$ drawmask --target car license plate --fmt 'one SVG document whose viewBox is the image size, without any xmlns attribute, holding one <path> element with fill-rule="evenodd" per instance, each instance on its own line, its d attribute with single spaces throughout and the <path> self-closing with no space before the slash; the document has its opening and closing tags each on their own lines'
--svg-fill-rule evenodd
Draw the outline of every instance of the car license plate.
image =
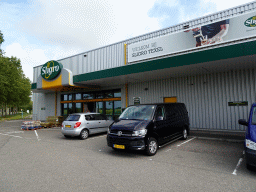
<svg viewBox="0 0 256 192">
<path fill-rule="evenodd" d="M 114 148 L 121 149 L 125 149 L 125 146 L 124 145 L 120 145 L 114 144 Z"/>
<path fill-rule="evenodd" d="M 65 127 L 70 128 L 71 128 L 71 125 L 65 125 Z"/>
</svg>

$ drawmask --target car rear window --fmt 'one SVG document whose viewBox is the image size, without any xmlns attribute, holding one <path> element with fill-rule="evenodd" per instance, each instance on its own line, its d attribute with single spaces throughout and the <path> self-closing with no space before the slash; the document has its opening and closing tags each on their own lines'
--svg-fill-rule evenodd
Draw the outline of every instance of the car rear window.
<svg viewBox="0 0 256 192">
<path fill-rule="evenodd" d="M 67 117 L 65 121 L 78 121 L 80 117 L 80 115 L 71 115 Z"/>
</svg>

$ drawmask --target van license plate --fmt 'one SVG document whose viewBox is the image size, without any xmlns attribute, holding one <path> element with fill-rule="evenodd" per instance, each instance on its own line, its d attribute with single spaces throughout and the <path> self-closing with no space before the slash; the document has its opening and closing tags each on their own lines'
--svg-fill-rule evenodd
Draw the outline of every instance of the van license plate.
<svg viewBox="0 0 256 192">
<path fill-rule="evenodd" d="M 124 145 L 120 145 L 114 144 L 114 148 L 121 149 L 125 149 L 125 146 Z"/>
<path fill-rule="evenodd" d="M 65 127 L 70 128 L 71 128 L 71 125 L 65 125 Z"/>
</svg>

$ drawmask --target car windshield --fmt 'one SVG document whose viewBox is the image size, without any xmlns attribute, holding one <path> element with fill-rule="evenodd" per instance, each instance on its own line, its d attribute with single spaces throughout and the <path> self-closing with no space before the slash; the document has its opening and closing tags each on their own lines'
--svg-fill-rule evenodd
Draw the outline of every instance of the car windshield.
<svg viewBox="0 0 256 192">
<path fill-rule="evenodd" d="M 126 109 L 125 110 L 120 116 L 119 119 L 123 119 L 136 120 L 150 120 L 152 116 L 152 114 L 155 108 L 155 106 L 151 105 L 139 105 L 135 106 L 131 106 Z"/>
<path fill-rule="evenodd" d="M 69 115 L 66 119 L 65 121 L 78 121 L 80 117 L 80 115 Z"/>
</svg>

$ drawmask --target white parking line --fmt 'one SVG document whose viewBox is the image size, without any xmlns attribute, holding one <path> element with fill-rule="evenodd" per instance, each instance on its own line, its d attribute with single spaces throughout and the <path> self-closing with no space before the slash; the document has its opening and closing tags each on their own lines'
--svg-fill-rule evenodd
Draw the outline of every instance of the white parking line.
<svg viewBox="0 0 256 192">
<path fill-rule="evenodd" d="M 6 132 L 6 134 L 17 133 L 24 133 L 24 131 L 15 131 L 11 132 Z"/>
<path fill-rule="evenodd" d="M 5 134 L 0 133 L 0 135 L 2 135 L 14 137 L 23 138 L 23 137 L 13 135 Z"/>
<path fill-rule="evenodd" d="M 169 149 L 164 152 L 167 152 L 171 150 L 172 149 Z"/>
<path fill-rule="evenodd" d="M 237 173 L 236 173 L 238 168 L 239 168 L 240 165 L 243 160 L 243 158 L 240 158 L 236 167 L 232 174 L 235 175 L 237 175 Z"/>
<path fill-rule="evenodd" d="M 193 137 L 193 138 L 182 143 L 176 146 L 178 147 L 186 143 L 187 143 L 196 138 L 197 137 Z"/>
<path fill-rule="evenodd" d="M 40 140 L 36 130 L 34 130 L 38 141 Z"/>
</svg>

